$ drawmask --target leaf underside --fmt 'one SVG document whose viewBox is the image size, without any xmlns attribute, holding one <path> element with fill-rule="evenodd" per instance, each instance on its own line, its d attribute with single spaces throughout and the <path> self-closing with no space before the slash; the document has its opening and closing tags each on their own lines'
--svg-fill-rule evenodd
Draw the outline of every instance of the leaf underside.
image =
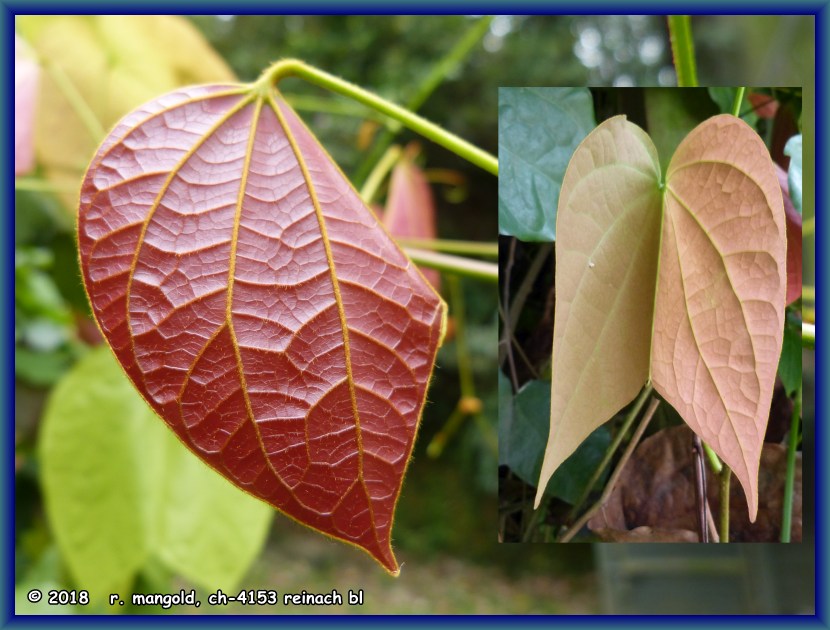
<svg viewBox="0 0 830 630">
<path fill-rule="evenodd" d="M 123 118 L 100 147 L 83 182 L 78 227 L 83 276 L 98 323 L 124 369 L 145 399 L 192 451 L 238 486 L 320 532 L 363 548 L 393 574 L 399 570 L 390 545 L 393 513 L 412 446 L 442 330 L 445 305 L 389 237 L 318 142 L 275 89 L 266 96 L 233 84 L 188 88 L 162 96 Z"/>
<path fill-rule="evenodd" d="M 702 123 L 681 142 L 669 166 L 664 191 L 659 191 L 660 171 L 654 145 L 641 129 L 619 116 L 602 123 L 577 149 L 568 167 L 559 204 L 551 430 L 536 501 L 553 471 L 594 428 L 631 400 L 650 375 L 654 387 L 735 472 L 746 493 L 752 520 L 757 512 L 757 472 L 782 340 L 786 249 L 781 191 L 764 144 L 750 127 L 731 115 L 718 115 Z"/>
</svg>

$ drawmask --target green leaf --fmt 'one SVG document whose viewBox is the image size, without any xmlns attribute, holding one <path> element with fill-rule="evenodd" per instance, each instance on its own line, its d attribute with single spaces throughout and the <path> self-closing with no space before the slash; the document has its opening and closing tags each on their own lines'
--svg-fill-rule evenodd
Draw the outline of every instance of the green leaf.
<svg viewBox="0 0 830 630">
<path fill-rule="evenodd" d="M 739 88 L 731 87 L 707 87 L 710 98 L 717 104 L 720 113 L 732 113 L 735 99 Z M 740 117 L 751 126 L 755 127 L 758 117 L 748 100 L 744 100 L 740 110 Z"/>
<path fill-rule="evenodd" d="M 221 588 L 227 591 L 235 588 L 261 551 L 274 513 L 268 505 L 243 493 L 189 452 L 170 431 L 164 431 L 166 455 L 163 478 L 159 485 L 159 505 L 158 536 L 152 548 L 154 554 L 170 568 L 207 589 Z M 161 420 L 154 418 L 155 423 L 161 427 Z"/>
<path fill-rule="evenodd" d="M 802 357 L 801 334 L 801 325 L 797 318 L 788 314 L 785 325 L 781 355 L 778 366 L 778 373 L 788 396 L 792 396 L 802 381 Z"/>
<path fill-rule="evenodd" d="M 500 175 L 499 198 L 499 232 L 527 241 L 553 241 L 556 236 L 556 209 L 563 177 L 572 153 L 595 125 L 591 93 L 585 88 L 499 88 L 499 153 Z"/>
<path fill-rule="evenodd" d="M 76 586 L 99 595 L 129 588 L 130 583 L 152 555 L 160 558 L 172 568 L 205 588 L 233 588 L 263 544 L 273 510 L 237 489 L 186 451 L 134 390 L 105 346 L 91 351 L 58 383 L 46 406 L 40 438 L 39 453 L 48 520 Z"/>
<path fill-rule="evenodd" d="M 525 384 L 514 397 L 508 416 L 509 421 L 505 423 L 502 415 L 500 419 L 500 425 L 505 425 L 499 441 L 500 461 L 509 467 L 520 479 L 533 486 L 537 484 L 549 426 L 550 384 L 543 381 L 534 380 Z"/>
<path fill-rule="evenodd" d="M 802 138 L 801 134 L 791 137 L 785 146 L 784 153 L 791 158 L 788 173 L 788 180 L 790 196 L 794 206 L 799 213 L 802 214 Z"/>
<path fill-rule="evenodd" d="M 89 353 L 56 386 L 47 404 L 40 433 L 39 452 L 41 476 L 47 514 L 58 545 L 77 586 L 100 596 L 128 588 L 133 576 L 146 561 L 151 529 L 150 508 L 153 489 L 149 486 L 146 471 L 148 457 L 156 458 L 163 428 L 146 405 L 133 391 L 106 347 Z"/>
<path fill-rule="evenodd" d="M 514 398 L 509 393 L 510 384 L 507 378 L 500 372 L 499 380 L 501 413 L 499 442 L 500 464 L 507 465 L 521 479 L 533 487 L 538 482 L 549 425 L 549 414 L 551 394 L 550 383 L 537 380 L 531 381 L 524 385 Z M 576 502 L 589 479 L 602 458 L 611 441 L 610 430 L 606 427 L 600 427 L 589 436 L 557 470 L 548 483 L 546 493 L 572 504 Z M 508 397 L 501 392 L 506 382 Z"/>
</svg>

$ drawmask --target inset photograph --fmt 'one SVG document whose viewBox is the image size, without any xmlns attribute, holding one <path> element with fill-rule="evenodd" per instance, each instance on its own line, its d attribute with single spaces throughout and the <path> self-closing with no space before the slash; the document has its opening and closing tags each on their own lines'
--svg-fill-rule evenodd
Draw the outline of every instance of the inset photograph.
<svg viewBox="0 0 830 630">
<path fill-rule="evenodd" d="M 812 189 L 802 185 L 802 97 L 800 88 L 549 88 L 499 89 L 500 346 L 499 535 L 502 542 L 794 542 L 802 540 L 802 452 L 812 452 L 812 418 L 801 415 L 803 325 L 814 321 L 813 249 L 802 249 L 802 230 L 813 229 Z"/>
</svg>

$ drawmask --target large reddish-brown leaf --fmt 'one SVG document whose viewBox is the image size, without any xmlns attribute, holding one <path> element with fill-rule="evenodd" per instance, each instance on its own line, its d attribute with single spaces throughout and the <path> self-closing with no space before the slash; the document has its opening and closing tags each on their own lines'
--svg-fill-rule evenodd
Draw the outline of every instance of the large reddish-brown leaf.
<svg viewBox="0 0 830 630">
<path fill-rule="evenodd" d="M 385 232 L 308 129 L 274 89 L 268 95 L 235 85 L 214 85 L 185 89 L 162 96 L 123 118 L 100 147 L 83 182 L 78 224 L 80 255 L 85 282 L 98 323 L 123 367 L 142 395 L 191 450 L 235 484 L 320 532 L 363 548 L 394 574 L 399 570 L 389 542 L 393 516 L 442 332 L 444 304 Z"/>
<path fill-rule="evenodd" d="M 609 119 L 592 131 L 574 153 L 565 175 L 557 213 L 556 294 L 552 376 L 551 427 L 537 494 L 537 505 L 549 477 L 590 432 L 630 401 L 649 377 L 655 388 L 735 472 L 747 495 L 750 517 L 756 517 L 758 467 L 783 335 L 786 247 L 781 191 L 766 146 L 749 126 L 731 115 L 713 116 L 693 130 L 678 146 L 663 185 L 654 145 L 643 131 L 620 116 Z"/>
<path fill-rule="evenodd" d="M 750 517 L 754 521 L 758 504 L 757 487 L 758 469 L 783 337 L 786 278 L 786 231 L 781 191 L 768 151 L 759 136 L 745 123 L 732 115 L 720 115 L 703 122 L 682 141 L 671 161 L 667 173 L 658 285 L 656 293 L 652 350 L 652 378 L 656 390 L 678 411 L 687 423 L 733 469 L 746 494 Z"/>
</svg>

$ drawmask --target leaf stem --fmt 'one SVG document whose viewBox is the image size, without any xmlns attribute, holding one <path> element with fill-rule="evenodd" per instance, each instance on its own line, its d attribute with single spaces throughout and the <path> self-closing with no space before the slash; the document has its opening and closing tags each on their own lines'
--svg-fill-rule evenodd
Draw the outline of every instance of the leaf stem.
<svg viewBox="0 0 830 630">
<path fill-rule="evenodd" d="M 708 460 L 709 464 L 713 471 L 716 475 L 720 475 L 723 469 L 723 465 L 718 456 L 709 445 L 703 442 L 703 449 Z"/>
<path fill-rule="evenodd" d="M 694 45 L 692 36 L 690 16 L 686 15 L 668 16 L 668 24 L 673 58 L 677 76 L 678 87 L 697 87 L 698 84 L 694 54 Z"/>
<path fill-rule="evenodd" d="M 793 498 L 794 494 L 796 454 L 798 442 L 802 408 L 802 388 L 800 384 L 796 391 L 791 425 L 788 442 L 787 463 L 784 493 L 781 534 L 780 538 L 781 542 L 790 542 L 791 538 Z"/>
<path fill-rule="evenodd" d="M 558 542 L 569 542 L 591 518 L 605 503 L 609 498 L 621 475 L 624 468 L 631 456 L 652 418 L 660 402 L 658 398 L 652 398 L 648 408 L 633 435 L 602 494 L 596 503 L 588 510 L 559 538 Z"/>
<path fill-rule="evenodd" d="M 729 543 L 730 499 L 730 484 L 732 473 L 731 469 L 724 463 L 723 468 L 719 475 L 720 487 L 720 499 L 719 538 L 721 543 Z"/>
<path fill-rule="evenodd" d="M 415 263 L 442 271 L 492 282 L 498 282 L 498 265 L 491 263 L 454 256 L 446 254 L 405 247 L 403 249 L 411 259 Z"/>
<path fill-rule="evenodd" d="M 384 179 L 394 166 L 402 154 L 400 146 L 394 145 L 389 147 L 366 180 L 360 191 L 360 196 L 368 206 L 373 201 L 378 190 Z"/>
<path fill-rule="evenodd" d="M 329 90 L 353 99 L 398 121 L 407 127 L 494 175 L 498 175 L 498 161 L 496 157 L 404 108 L 358 86 L 295 59 L 286 59 L 275 63 L 252 85 L 253 89 L 265 92 L 284 78 L 294 76 Z"/>
<path fill-rule="evenodd" d="M 489 28 L 494 16 L 485 16 L 474 23 L 457 42 L 450 51 L 434 65 L 429 73 L 419 85 L 414 93 L 405 104 L 410 111 L 417 111 L 420 107 L 453 69 L 457 65 L 466 57 L 476 43 L 482 38 Z M 400 124 L 394 123 L 381 134 L 363 162 L 357 169 L 353 177 L 355 182 L 361 182 L 368 172 L 392 142 L 395 136 L 400 130 Z"/>
<path fill-rule="evenodd" d="M 498 243 L 443 239 L 431 239 L 399 238 L 395 240 L 403 247 L 409 247 L 419 249 L 442 252 L 453 254 L 464 255 L 477 256 L 494 259 L 498 258 Z"/>
<path fill-rule="evenodd" d="M 739 118 L 741 104 L 743 100 L 745 91 L 745 87 L 738 87 L 733 103 L 732 111 L 732 115 Z"/>
<path fill-rule="evenodd" d="M 582 493 L 570 512 L 571 516 L 577 514 L 579 510 L 587 499 L 596 484 L 609 464 L 611 460 L 634 421 L 639 414 L 646 400 L 653 390 L 653 386 L 647 383 L 644 387 L 626 416 L 622 426 L 616 434 L 613 440 L 607 449 L 601 461 L 592 474 Z"/>
</svg>

